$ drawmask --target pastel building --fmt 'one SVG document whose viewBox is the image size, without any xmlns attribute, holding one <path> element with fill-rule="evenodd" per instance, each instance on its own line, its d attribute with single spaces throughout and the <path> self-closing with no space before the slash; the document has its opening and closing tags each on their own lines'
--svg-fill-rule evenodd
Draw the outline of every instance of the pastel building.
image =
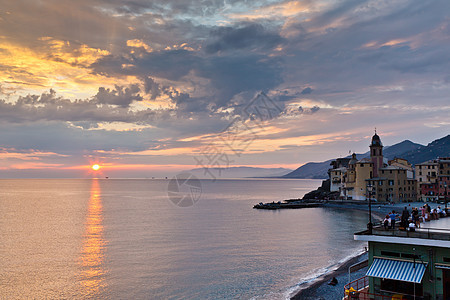
<svg viewBox="0 0 450 300">
<path fill-rule="evenodd" d="M 411 164 L 406 160 L 399 157 L 389 161 L 383 156 L 383 145 L 379 136 L 375 132 L 369 145 L 370 153 L 370 157 L 365 158 L 358 160 L 355 153 L 352 155 L 346 167 L 338 166 L 338 160 L 332 162 L 333 169 L 329 170 L 331 185 L 331 191 L 340 191 L 340 196 L 342 199 L 366 201 L 369 198 L 368 191 L 371 186 L 370 198 L 385 202 L 411 202 L 416 200 L 418 195 L 416 182 L 414 178 L 414 170 Z"/>
<path fill-rule="evenodd" d="M 408 177 L 408 170 L 397 166 L 390 165 L 379 169 L 379 177 L 375 177 L 367 180 L 368 184 L 373 187 L 373 195 L 378 201 L 389 202 L 411 202 L 417 200 L 417 188 L 416 181 L 413 179 Z"/>
<path fill-rule="evenodd" d="M 350 171 L 345 181 L 346 185 L 347 196 L 354 200 L 366 200 L 366 186 L 367 188 L 366 180 L 373 176 L 373 161 L 368 158 L 364 158 L 360 160 L 352 162 L 349 166 Z"/>
<path fill-rule="evenodd" d="M 427 161 L 422 163 L 416 164 L 415 169 L 415 173 L 417 181 L 417 189 L 419 193 L 419 200 L 426 201 L 445 201 L 445 193 L 448 197 L 448 190 L 450 187 L 450 157 L 446 157 Z M 447 185 L 447 191 L 445 190 Z"/>
</svg>

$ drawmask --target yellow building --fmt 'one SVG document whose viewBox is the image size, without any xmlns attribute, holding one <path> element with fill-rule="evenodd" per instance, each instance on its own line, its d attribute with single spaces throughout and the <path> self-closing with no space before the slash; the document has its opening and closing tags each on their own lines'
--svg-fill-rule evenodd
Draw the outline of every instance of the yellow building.
<svg viewBox="0 0 450 300">
<path fill-rule="evenodd" d="M 372 178 L 367 180 L 369 185 L 373 186 L 373 190 L 372 197 L 382 202 L 412 202 L 417 200 L 417 188 L 415 179 L 408 178 L 407 171 L 409 170 L 396 166 L 388 166 L 383 168 L 379 169 L 379 177 Z"/>
<path fill-rule="evenodd" d="M 378 172 L 378 168 L 384 166 L 382 150 L 383 146 L 378 135 L 375 132 L 370 145 L 370 158 L 364 158 L 360 160 L 356 160 L 356 154 L 352 155 L 347 172 L 344 177 L 344 186 L 346 199 L 359 200 L 366 200 L 367 188 L 367 180 L 373 177 Z"/>
<path fill-rule="evenodd" d="M 347 199 L 363 201 L 369 199 L 368 190 L 368 186 L 373 186 L 374 190 L 370 197 L 378 201 L 401 202 L 406 202 L 415 201 L 417 196 L 417 187 L 413 175 L 413 170 L 412 166 L 407 160 L 400 158 L 396 158 L 388 162 L 383 156 L 383 147 L 380 137 L 375 133 L 371 140 L 370 149 L 370 158 L 356 159 L 356 154 L 352 155 L 347 168 L 337 168 L 330 170 L 330 179 L 335 185 L 334 190 L 338 191 L 338 185 L 343 185 L 340 189 L 342 198 Z"/>
<path fill-rule="evenodd" d="M 373 175 L 373 162 L 369 158 L 364 158 L 360 160 L 355 162 L 352 164 L 353 169 L 349 173 L 348 179 L 353 181 L 349 181 L 347 185 L 347 195 L 353 200 L 366 200 L 366 188 L 367 184 L 366 180 L 371 178 Z"/>
</svg>

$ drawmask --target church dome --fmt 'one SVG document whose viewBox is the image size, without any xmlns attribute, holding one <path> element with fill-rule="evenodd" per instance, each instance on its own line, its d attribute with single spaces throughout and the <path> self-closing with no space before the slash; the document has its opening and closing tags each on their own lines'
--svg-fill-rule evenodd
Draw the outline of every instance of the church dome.
<svg viewBox="0 0 450 300">
<path fill-rule="evenodd" d="M 372 136 L 372 140 L 371 145 L 374 146 L 382 146 L 381 140 L 379 136 L 375 133 L 373 137 Z"/>
</svg>

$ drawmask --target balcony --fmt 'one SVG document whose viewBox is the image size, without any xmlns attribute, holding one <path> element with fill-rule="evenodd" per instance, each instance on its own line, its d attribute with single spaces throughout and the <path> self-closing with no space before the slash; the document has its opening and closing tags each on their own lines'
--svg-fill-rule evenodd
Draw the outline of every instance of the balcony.
<svg viewBox="0 0 450 300">
<path fill-rule="evenodd" d="M 381 226 L 379 225 L 373 227 L 372 235 L 378 236 L 389 237 L 413 238 L 422 239 L 430 239 L 435 240 L 450 241 L 450 229 L 442 228 L 415 228 L 414 232 L 403 230 L 399 230 L 398 227 L 394 230 L 390 229 L 386 230 Z M 356 235 L 354 236 L 369 235 L 369 231 L 366 230 L 354 234 Z"/>
<path fill-rule="evenodd" d="M 346 300 L 351 300 L 355 299 L 364 300 L 393 300 L 410 299 L 411 295 L 407 295 L 385 292 L 383 294 L 369 293 L 369 277 L 365 276 L 356 280 L 355 280 L 344 286 L 345 295 L 343 299 Z M 418 300 L 425 299 L 419 296 L 415 296 L 414 299 Z"/>
</svg>

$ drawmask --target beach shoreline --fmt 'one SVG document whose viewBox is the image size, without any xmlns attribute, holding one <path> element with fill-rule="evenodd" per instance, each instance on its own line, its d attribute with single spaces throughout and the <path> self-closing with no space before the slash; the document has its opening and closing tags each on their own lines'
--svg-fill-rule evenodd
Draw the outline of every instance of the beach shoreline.
<svg viewBox="0 0 450 300">
<path fill-rule="evenodd" d="M 309 284 L 303 287 L 292 296 L 289 296 L 291 300 L 323 299 L 341 299 L 344 295 L 344 285 L 349 283 L 348 280 L 348 268 L 352 265 L 367 259 L 368 253 L 364 252 L 348 259 L 344 262 L 336 269 L 320 276 Z M 406 206 L 410 212 L 413 206 L 420 206 L 424 204 L 423 202 L 388 204 L 380 204 L 376 202 L 372 204 L 372 222 L 376 222 L 383 219 L 386 214 L 394 210 L 399 214 Z M 354 204 L 328 201 L 323 207 L 334 208 L 341 208 L 368 211 L 368 204 Z M 354 278 L 352 280 L 356 279 L 365 275 L 367 267 L 353 273 Z M 337 277 L 339 283 L 335 286 L 328 285 L 329 281 L 334 277 Z M 366 228 L 361 228 L 361 231 L 366 230 Z"/>
<path fill-rule="evenodd" d="M 343 286 L 348 283 L 348 268 L 354 264 L 363 261 L 368 258 L 367 252 L 364 252 L 350 258 L 344 262 L 338 267 L 334 270 L 330 272 L 324 274 L 314 280 L 311 284 L 306 286 L 295 293 L 295 295 L 290 297 L 291 300 L 310 299 L 319 299 L 320 295 L 319 287 L 327 290 L 337 298 L 339 294 L 343 294 Z M 328 285 L 328 284 L 334 276 L 338 279 L 338 283 L 336 286 L 332 286 Z M 330 299 L 329 295 L 327 295 L 327 299 Z"/>
</svg>

